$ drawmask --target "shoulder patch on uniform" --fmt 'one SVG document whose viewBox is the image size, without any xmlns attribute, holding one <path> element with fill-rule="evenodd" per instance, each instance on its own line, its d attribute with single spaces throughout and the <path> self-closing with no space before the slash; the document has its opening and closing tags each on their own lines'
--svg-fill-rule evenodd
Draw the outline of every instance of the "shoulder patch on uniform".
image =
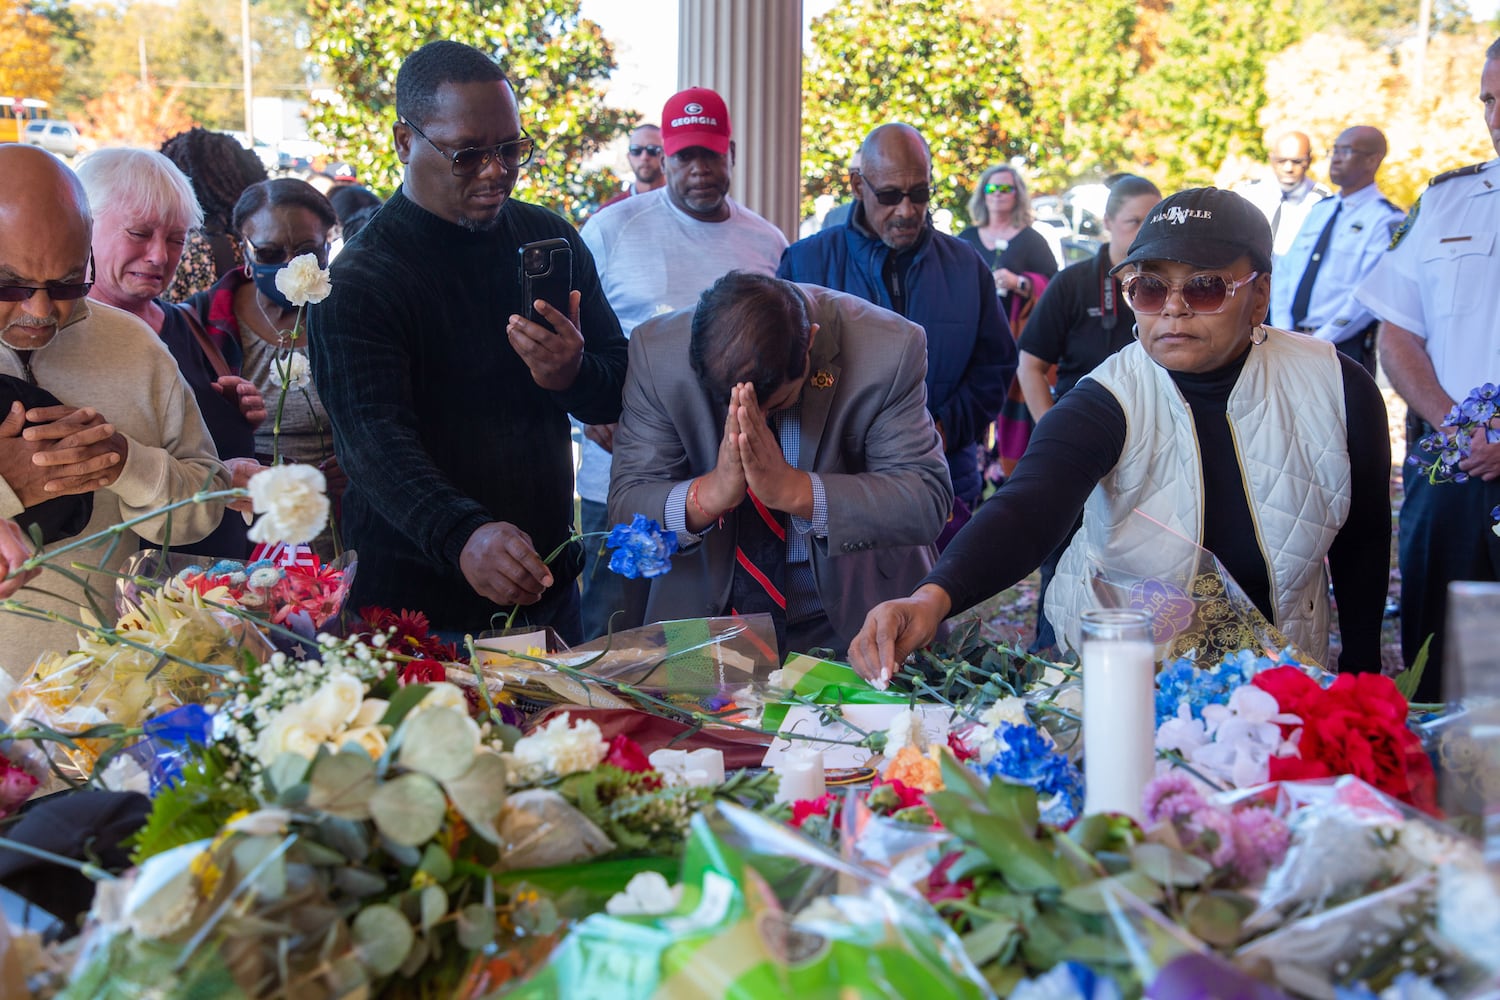
<svg viewBox="0 0 1500 1000">
<path fill-rule="evenodd" d="M 1380 200 L 1382 204 L 1394 211 L 1400 212 L 1401 211 L 1400 207 L 1390 200 L 1382 196 Z"/>
<path fill-rule="evenodd" d="M 1433 177 L 1429 183 L 1428 188 L 1458 177 L 1474 175 L 1482 171 L 1490 161 L 1481 162 L 1447 171 Z"/>
<path fill-rule="evenodd" d="M 1420 195 L 1405 217 L 1392 231 L 1390 243 L 1387 250 L 1394 250 L 1409 231 L 1417 218 L 1421 202 Z"/>
</svg>

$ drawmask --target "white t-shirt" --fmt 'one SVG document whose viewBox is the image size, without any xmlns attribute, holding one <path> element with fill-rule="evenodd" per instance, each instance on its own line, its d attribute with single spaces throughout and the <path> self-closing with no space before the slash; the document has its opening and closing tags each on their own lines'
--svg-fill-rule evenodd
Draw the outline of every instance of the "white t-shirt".
<svg viewBox="0 0 1500 1000">
<path fill-rule="evenodd" d="M 704 222 L 674 207 L 665 187 L 627 198 L 598 211 L 581 230 L 582 238 L 595 258 L 604 292 L 627 337 L 637 325 L 655 316 L 691 306 L 713 282 L 733 269 L 774 275 L 787 242 L 780 230 L 758 215 L 729 198 L 730 217 L 722 222 Z M 587 439 L 583 442 L 576 489 L 583 499 L 601 503 L 607 502 L 611 455 Z"/>
</svg>

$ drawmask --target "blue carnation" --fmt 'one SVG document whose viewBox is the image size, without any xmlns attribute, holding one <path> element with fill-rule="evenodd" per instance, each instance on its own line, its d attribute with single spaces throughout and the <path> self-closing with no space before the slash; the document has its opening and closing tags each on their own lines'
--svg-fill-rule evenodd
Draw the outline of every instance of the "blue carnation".
<svg viewBox="0 0 1500 1000">
<path fill-rule="evenodd" d="M 1076 767 L 1034 727 L 1002 722 L 995 730 L 995 735 L 1002 748 L 988 763 L 979 768 L 979 772 L 991 780 L 1001 780 L 1030 787 L 1040 795 L 1057 798 L 1043 813 L 1044 821 L 1061 824 L 1075 817 L 1082 800 L 1082 776 Z"/>
<path fill-rule="evenodd" d="M 617 524 L 606 538 L 606 545 L 614 551 L 609 562 L 610 570 L 629 579 L 652 578 L 662 575 L 671 569 L 671 557 L 677 550 L 677 539 L 675 533 L 665 533 L 657 521 L 636 513 L 629 524 Z"/>
</svg>

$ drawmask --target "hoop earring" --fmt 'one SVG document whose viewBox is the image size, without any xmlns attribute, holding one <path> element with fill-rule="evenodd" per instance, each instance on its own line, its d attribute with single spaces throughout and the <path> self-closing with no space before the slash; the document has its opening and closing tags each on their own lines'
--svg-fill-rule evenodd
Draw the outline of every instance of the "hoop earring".
<svg viewBox="0 0 1500 1000">
<path fill-rule="evenodd" d="M 1132 325 L 1132 336 L 1135 340 L 1139 341 L 1139 326 L 1137 322 Z"/>
<path fill-rule="evenodd" d="M 1262 324 L 1258 324 L 1252 329 L 1251 344 L 1258 346 L 1264 343 L 1268 337 L 1268 333 L 1266 327 Z"/>
</svg>

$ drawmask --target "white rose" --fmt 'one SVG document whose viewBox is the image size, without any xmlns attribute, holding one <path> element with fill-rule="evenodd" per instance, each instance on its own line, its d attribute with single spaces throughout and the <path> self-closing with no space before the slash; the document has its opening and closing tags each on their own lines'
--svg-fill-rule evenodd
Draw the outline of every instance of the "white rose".
<svg viewBox="0 0 1500 1000">
<path fill-rule="evenodd" d="M 277 272 L 275 282 L 277 288 L 295 307 L 322 301 L 332 291 L 328 272 L 319 266 L 316 256 L 311 253 L 305 253 L 293 259 L 288 265 Z"/>
<path fill-rule="evenodd" d="M 606 904 L 606 912 L 613 916 L 639 915 L 654 916 L 669 913 L 676 909 L 682 899 L 683 889 L 682 885 L 670 886 L 664 876 L 655 871 L 646 871 L 634 875 L 622 891 L 609 899 Z"/>
<path fill-rule="evenodd" d="M 372 725 L 352 728 L 338 736 L 333 742 L 333 749 L 338 750 L 351 743 L 359 747 L 373 760 L 378 760 L 385 752 L 387 745 L 387 739 L 384 731 L 385 727 Z"/>
<path fill-rule="evenodd" d="M 430 685 L 431 689 L 411 711 L 412 714 L 432 708 L 450 708 L 463 715 L 467 715 L 469 710 L 468 703 L 462 690 L 456 685 L 446 682 L 435 682 Z"/>
<path fill-rule="evenodd" d="M 269 373 L 270 381 L 276 385 L 295 390 L 306 388 L 311 382 L 310 363 L 306 355 L 298 351 L 292 351 L 287 354 L 272 361 Z"/>
<path fill-rule="evenodd" d="M 326 494 L 327 484 L 323 473 L 311 465 L 299 464 L 285 464 L 268 468 L 251 478 L 248 487 L 254 511 L 261 516 L 249 531 L 250 540 L 271 544 L 282 542 L 295 544 L 310 541 L 321 532 L 328 519 L 330 504 Z"/>
<path fill-rule="evenodd" d="M 360 712 L 364 691 L 363 684 L 350 674 L 336 674 L 323 683 L 312 696 L 301 702 L 305 712 L 304 717 L 313 725 L 331 732 L 337 732 L 353 724 Z"/>
<path fill-rule="evenodd" d="M 278 712 L 269 722 L 256 740 L 254 751 L 256 758 L 265 766 L 269 767 L 281 753 L 288 752 L 310 759 L 315 756 L 319 748 L 331 738 L 332 732 L 328 729 L 310 723 L 306 712 L 301 706 L 293 705 Z"/>
</svg>

